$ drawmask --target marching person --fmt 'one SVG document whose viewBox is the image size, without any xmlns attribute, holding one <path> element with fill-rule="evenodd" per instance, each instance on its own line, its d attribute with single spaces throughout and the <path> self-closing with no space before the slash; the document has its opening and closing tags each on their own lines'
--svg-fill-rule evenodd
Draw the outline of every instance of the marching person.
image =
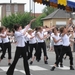
<svg viewBox="0 0 75 75">
<path fill-rule="evenodd" d="M 70 42 L 68 34 L 67 36 L 68 28 L 67 27 L 63 27 L 61 28 L 60 29 L 61 35 L 63 44 L 62 51 L 59 58 L 58 59 L 55 63 L 53 67 L 52 66 L 51 71 L 54 71 L 55 68 L 63 58 L 64 54 L 68 54 L 70 62 L 70 70 L 74 70 L 73 65 L 73 56 L 71 51 Z"/>
<path fill-rule="evenodd" d="M 30 64 L 32 64 L 36 56 L 37 43 L 35 35 L 35 30 L 34 32 L 31 28 L 29 31 L 28 29 L 28 35 L 29 41 L 30 51 L 29 55 L 31 59 Z M 35 49 L 34 57 L 33 55 L 33 49 Z"/>
<path fill-rule="evenodd" d="M 44 57 L 44 63 L 47 64 L 48 64 L 47 58 L 47 54 L 46 47 L 45 39 L 49 37 L 51 35 L 44 35 L 45 32 L 49 31 L 55 27 L 45 29 L 45 30 L 44 32 L 42 27 L 38 27 L 37 29 L 36 36 L 38 44 L 37 47 L 37 48 L 36 52 L 37 50 L 36 55 L 36 59 L 38 62 L 41 58 L 41 51 L 42 53 L 41 49 L 43 49 Z"/>
<path fill-rule="evenodd" d="M 8 64 L 10 67 L 11 63 L 11 44 L 9 40 L 8 35 L 11 35 L 13 33 L 8 33 L 8 32 L 5 27 L 1 27 L 0 30 L 3 43 L 3 48 L 4 46 L 2 54 L 0 58 L 0 62 L 4 57 L 6 52 L 7 49 L 8 51 Z"/>
<path fill-rule="evenodd" d="M 51 35 L 53 39 L 54 43 L 54 50 L 56 55 L 56 59 L 57 61 L 60 56 L 62 49 L 62 41 L 60 35 L 60 33 L 58 33 L 58 28 L 57 27 L 53 29 L 53 34 Z M 62 60 L 60 62 L 60 67 L 63 67 Z M 57 66 L 58 68 L 58 63 Z"/>
<path fill-rule="evenodd" d="M 29 29 L 32 22 L 36 20 L 34 19 L 32 20 L 31 20 L 29 24 L 24 28 L 22 32 L 21 33 L 21 28 L 20 27 L 22 26 L 18 25 L 14 25 L 15 32 L 14 33 L 15 38 L 17 43 L 15 55 L 13 63 L 11 65 L 6 73 L 8 75 L 13 75 L 15 67 L 19 59 L 19 58 L 21 54 L 23 58 L 24 68 L 24 69 L 26 73 L 26 75 L 30 75 L 29 65 L 28 64 L 26 52 L 25 48 L 25 44 L 24 35 L 25 35 L 27 30 Z"/>
</svg>

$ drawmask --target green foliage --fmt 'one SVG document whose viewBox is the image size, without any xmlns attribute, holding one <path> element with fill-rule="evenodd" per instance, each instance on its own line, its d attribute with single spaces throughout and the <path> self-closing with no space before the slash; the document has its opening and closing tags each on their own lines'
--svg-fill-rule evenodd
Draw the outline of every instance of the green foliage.
<svg viewBox="0 0 75 75">
<path fill-rule="evenodd" d="M 7 17 L 5 16 L 2 20 L 2 25 L 9 28 L 10 29 L 12 29 L 14 24 L 18 24 L 17 23 L 24 27 L 26 25 L 30 22 L 31 19 L 33 19 L 33 15 L 32 17 L 29 12 L 26 12 L 22 14 L 18 13 L 15 15 L 16 14 L 12 14 L 12 15 Z M 42 18 L 43 18 L 50 14 L 51 13 L 55 10 L 57 10 L 51 7 L 48 6 L 43 9 L 43 13 L 38 17 L 37 17 L 35 22 L 32 23 L 31 27 L 34 28 L 38 26 L 43 26 L 43 23 Z"/>
<path fill-rule="evenodd" d="M 50 6 L 46 6 L 43 10 L 42 12 L 46 14 L 47 15 L 48 15 L 55 11 L 57 9 Z"/>
<path fill-rule="evenodd" d="M 38 17 L 37 18 L 35 22 L 35 23 L 34 27 L 41 26 L 43 26 L 43 23 L 42 18 L 46 17 L 46 13 L 45 15 L 44 13 Z"/>
<path fill-rule="evenodd" d="M 18 23 L 19 24 L 23 26 L 23 27 L 28 24 L 33 17 L 29 15 L 31 14 L 27 12 L 23 14 L 17 13 L 17 15 L 13 14 L 12 15 L 7 17 L 5 16 L 2 20 L 2 25 L 11 29 L 13 28 L 13 25 Z"/>
</svg>

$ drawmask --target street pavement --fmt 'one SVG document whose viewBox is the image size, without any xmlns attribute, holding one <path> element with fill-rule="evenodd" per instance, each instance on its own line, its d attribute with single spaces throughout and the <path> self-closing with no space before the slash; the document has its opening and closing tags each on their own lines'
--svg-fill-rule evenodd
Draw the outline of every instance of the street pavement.
<svg viewBox="0 0 75 75">
<path fill-rule="evenodd" d="M 64 66 L 63 68 L 59 67 L 56 68 L 55 71 L 50 71 L 51 68 L 55 61 L 55 54 L 56 53 L 47 51 L 49 59 L 48 60 L 48 64 L 44 64 L 43 55 L 42 53 L 41 61 L 39 62 L 38 62 L 35 60 L 32 65 L 29 64 L 31 74 L 34 75 L 75 75 L 75 70 L 71 71 L 69 67 L 69 60 L 68 56 L 66 60 L 62 60 L 65 62 L 63 62 Z M 6 71 L 7 71 L 9 67 L 7 62 L 8 62 L 7 58 L 8 56 L 7 52 L 5 56 L 6 58 L 3 59 L 0 63 L 0 75 L 6 75 Z M 23 64 L 23 60 L 24 59 L 20 58 L 16 66 L 14 73 L 14 75 L 25 75 Z M 15 45 L 16 44 L 12 45 L 12 62 L 14 57 L 15 51 Z M 74 63 L 74 69 L 75 67 L 75 54 L 73 51 Z M 30 63 L 30 59 L 28 62 Z M 1 56 L 1 52 L 0 54 Z"/>
</svg>

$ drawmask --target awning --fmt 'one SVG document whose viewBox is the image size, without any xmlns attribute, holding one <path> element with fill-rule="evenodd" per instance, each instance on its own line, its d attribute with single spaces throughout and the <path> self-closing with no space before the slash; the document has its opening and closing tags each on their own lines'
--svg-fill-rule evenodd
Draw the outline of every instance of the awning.
<svg viewBox="0 0 75 75">
<path fill-rule="evenodd" d="M 73 0 L 34 0 L 34 2 L 35 2 L 46 5 L 46 6 L 50 6 L 62 9 L 68 11 L 75 11 L 75 1 Z"/>
</svg>

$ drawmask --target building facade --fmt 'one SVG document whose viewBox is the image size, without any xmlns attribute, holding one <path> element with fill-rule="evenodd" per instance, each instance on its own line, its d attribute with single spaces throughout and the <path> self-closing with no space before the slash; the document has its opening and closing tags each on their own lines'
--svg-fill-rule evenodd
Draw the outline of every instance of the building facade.
<svg viewBox="0 0 75 75">
<path fill-rule="evenodd" d="M 68 25 L 68 20 L 70 17 L 70 13 L 63 10 L 58 9 L 52 13 L 41 20 L 43 20 L 43 26 L 47 26 L 50 27 L 54 25 L 59 26 L 57 27 Z M 73 18 L 73 22 L 75 22 L 74 16 Z"/>
<path fill-rule="evenodd" d="M 10 3 L 12 4 L 8 3 L 0 3 L 0 25 L 1 23 L 1 19 L 6 16 L 8 16 L 12 14 L 20 13 L 24 13 L 24 7 L 25 3 Z"/>
</svg>

